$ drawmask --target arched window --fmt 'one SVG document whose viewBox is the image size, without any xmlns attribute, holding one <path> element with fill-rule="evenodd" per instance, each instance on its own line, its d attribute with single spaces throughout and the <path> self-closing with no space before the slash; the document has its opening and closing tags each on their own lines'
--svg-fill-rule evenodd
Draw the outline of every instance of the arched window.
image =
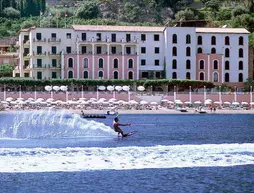
<svg viewBox="0 0 254 193">
<path fill-rule="evenodd" d="M 83 78 L 86 79 L 88 78 L 88 71 L 84 71 L 83 74 Z"/>
<path fill-rule="evenodd" d="M 239 50 L 239 58 L 243 58 L 243 49 L 241 47 Z"/>
<path fill-rule="evenodd" d="M 230 45 L 230 40 L 229 36 L 226 36 L 225 39 L 225 45 Z"/>
<path fill-rule="evenodd" d="M 186 75 L 186 79 L 190 79 L 190 72 L 187 72 Z"/>
<path fill-rule="evenodd" d="M 84 58 L 84 68 L 88 68 L 88 59 L 86 58 Z"/>
<path fill-rule="evenodd" d="M 199 70 L 200 69 L 204 69 L 204 60 L 200 60 Z"/>
<path fill-rule="evenodd" d="M 173 56 L 177 56 L 177 49 L 178 48 L 174 47 L 172 49 L 172 54 Z"/>
<path fill-rule="evenodd" d="M 177 69 L 177 60 L 173 59 L 175 60 L 172 60 L 172 69 Z"/>
<path fill-rule="evenodd" d="M 241 35 L 239 38 L 239 45 L 243 45 L 243 37 Z"/>
<path fill-rule="evenodd" d="M 133 72 L 131 70 L 128 74 L 128 79 L 133 79 Z"/>
<path fill-rule="evenodd" d="M 116 71 L 114 71 L 113 75 L 114 73 L 114 79 L 118 79 L 118 72 Z"/>
<path fill-rule="evenodd" d="M 68 74 L 68 78 L 73 78 L 73 71 L 69 71 Z"/>
<path fill-rule="evenodd" d="M 218 74 L 219 73 L 215 72 L 213 74 L 213 82 L 218 82 L 219 81 L 218 78 Z"/>
<path fill-rule="evenodd" d="M 225 50 L 225 57 L 230 57 L 230 51 L 227 47 Z"/>
<path fill-rule="evenodd" d="M 177 79 L 177 74 L 178 73 L 174 72 L 172 74 L 172 79 Z"/>
<path fill-rule="evenodd" d="M 99 68 L 103 68 L 103 59 L 101 57 L 99 60 Z"/>
<path fill-rule="evenodd" d="M 200 72 L 199 76 L 199 80 L 204 80 L 204 73 L 202 72 Z"/>
<path fill-rule="evenodd" d="M 202 53 L 202 48 L 198 48 L 197 53 Z"/>
<path fill-rule="evenodd" d="M 68 61 L 68 66 L 69 68 L 73 68 L 73 58 L 69 58 Z"/>
<path fill-rule="evenodd" d="M 188 47 L 186 49 L 186 56 L 191 56 L 191 49 L 192 48 Z"/>
<path fill-rule="evenodd" d="M 218 61 L 216 60 L 213 61 L 213 66 L 214 70 L 217 70 L 218 68 Z"/>
<path fill-rule="evenodd" d="M 186 36 L 186 44 L 190 44 L 191 42 L 191 37 L 188 33 Z"/>
<path fill-rule="evenodd" d="M 211 50 L 211 54 L 216 54 L 216 48 L 212 48 Z"/>
<path fill-rule="evenodd" d="M 243 82 L 243 74 L 241 73 L 239 73 L 239 78 L 238 76 L 239 82 Z"/>
<path fill-rule="evenodd" d="M 202 45 L 202 36 L 198 36 L 198 40 L 197 44 L 200 45 Z"/>
<path fill-rule="evenodd" d="M 186 69 L 191 69 L 191 61 L 190 60 L 186 60 Z"/>
<path fill-rule="evenodd" d="M 128 66 L 129 68 L 133 68 L 133 59 L 129 59 L 128 62 Z"/>
<path fill-rule="evenodd" d="M 229 61 L 225 61 L 225 70 L 229 70 L 230 69 L 230 65 Z"/>
<path fill-rule="evenodd" d="M 178 35 L 174 34 L 172 36 L 172 42 L 173 44 L 177 44 L 177 36 Z"/>
<path fill-rule="evenodd" d="M 211 38 L 211 45 L 216 45 L 216 38 L 217 37 L 213 36 Z"/>
<path fill-rule="evenodd" d="M 98 76 L 99 74 L 99 78 L 103 78 L 103 71 L 99 71 L 99 72 Z"/>
<path fill-rule="evenodd" d="M 114 59 L 113 62 L 113 66 L 114 68 L 118 68 L 118 59 Z"/>
<path fill-rule="evenodd" d="M 225 82 L 230 82 L 229 75 L 229 73 L 225 73 Z"/>
<path fill-rule="evenodd" d="M 239 70 L 243 70 L 243 61 L 239 61 Z"/>
</svg>

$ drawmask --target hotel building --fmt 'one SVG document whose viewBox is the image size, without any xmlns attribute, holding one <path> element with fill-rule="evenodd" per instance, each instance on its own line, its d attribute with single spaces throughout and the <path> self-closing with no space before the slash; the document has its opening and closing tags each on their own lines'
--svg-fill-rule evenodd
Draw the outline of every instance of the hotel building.
<svg viewBox="0 0 254 193">
<path fill-rule="evenodd" d="M 184 27 L 155 27 L 133 26 L 106 26 L 84 25 L 73 25 L 70 29 L 51 28 L 37 28 L 35 27 L 21 30 L 19 36 L 19 68 L 14 70 L 13 76 L 28 77 L 32 77 L 36 79 L 67 78 L 112 79 L 147 79 L 162 78 L 164 69 L 166 73 L 166 78 L 200 80 L 211 81 L 217 83 L 225 83 L 231 85 L 241 85 L 248 77 L 248 31 L 241 28 L 206 28 Z"/>
</svg>

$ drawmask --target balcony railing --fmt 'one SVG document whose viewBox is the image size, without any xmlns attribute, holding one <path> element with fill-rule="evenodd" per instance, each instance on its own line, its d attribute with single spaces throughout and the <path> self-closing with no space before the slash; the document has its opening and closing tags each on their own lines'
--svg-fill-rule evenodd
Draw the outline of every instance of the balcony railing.
<svg viewBox="0 0 254 193">
<path fill-rule="evenodd" d="M 33 56 L 46 56 L 47 54 L 46 50 L 45 52 L 34 52 L 33 50 Z"/>
<path fill-rule="evenodd" d="M 45 64 L 37 65 L 39 64 L 33 64 L 33 68 L 44 69 L 59 69 L 62 67 L 59 65 Z"/>
<path fill-rule="evenodd" d="M 52 52 L 48 52 L 48 55 L 55 56 L 59 56 L 60 54 L 61 53 Z"/>
<path fill-rule="evenodd" d="M 53 42 L 54 43 L 61 42 L 61 39 L 59 38 L 48 38 L 48 42 Z"/>
<path fill-rule="evenodd" d="M 90 38 L 90 39 L 83 40 L 81 39 L 80 38 L 79 43 L 92 43 L 90 42 L 95 43 L 121 43 L 134 44 L 132 43 L 136 44 L 139 43 L 139 39 L 138 38 L 127 41 L 128 40 L 121 38 L 123 39 L 118 39 L 114 41 L 113 41 L 109 38 L 101 39 L 99 40 L 94 38 Z"/>
<path fill-rule="evenodd" d="M 40 39 L 33 38 L 33 42 L 47 42 L 46 38 Z"/>
</svg>

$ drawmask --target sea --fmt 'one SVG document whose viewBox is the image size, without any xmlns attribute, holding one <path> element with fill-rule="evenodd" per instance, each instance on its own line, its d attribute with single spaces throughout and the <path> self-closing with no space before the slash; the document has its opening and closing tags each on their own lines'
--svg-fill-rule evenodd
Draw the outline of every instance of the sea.
<svg viewBox="0 0 254 193">
<path fill-rule="evenodd" d="M 119 119 L 122 124 L 131 123 L 131 126 L 121 126 L 124 132 L 137 131 L 134 135 L 124 138 L 120 137 L 111 129 L 114 115 L 109 115 L 104 119 L 85 119 L 66 110 L 58 110 L 51 109 L 38 111 L 23 111 L 0 114 L 0 192 L 7 193 L 90 193 L 174 193 L 189 193 L 221 193 L 249 193 L 254 192 L 254 115 L 246 114 L 157 114 L 132 114 L 120 114 Z"/>
</svg>

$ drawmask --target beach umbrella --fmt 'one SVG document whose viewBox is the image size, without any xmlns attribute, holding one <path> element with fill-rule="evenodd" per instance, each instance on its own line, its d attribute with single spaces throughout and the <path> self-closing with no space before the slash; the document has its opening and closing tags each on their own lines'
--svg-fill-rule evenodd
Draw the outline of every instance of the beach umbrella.
<svg viewBox="0 0 254 193">
<path fill-rule="evenodd" d="M 221 104 L 221 102 L 219 101 L 215 101 L 214 104 Z"/>
<path fill-rule="evenodd" d="M 153 101 L 154 102 L 150 102 L 151 105 L 158 105 L 158 103 Z"/>
<path fill-rule="evenodd" d="M 174 102 L 173 101 L 169 101 L 166 103 L 170 104 L 174 104 Z"/>
<path fill-rule="evenodd" d="M 116 85 L 115 90 L 120 91 L 123 89 L 121 86 L 117 86 Z"/>
<path fill-rule="evenodd" d="M 53 86 L 53 90 L 57 91 L 56 92 L 60 90 L 60 87 L 58 86 Z"/>
<path fill-rule="evenodd" d="M 224 104 L 226 105 L 230 105 L 231 103 L 227 101 L 225 101 Z"/>
<path fill-rule="evenodd" d="M 68 90 L 68 87 L 66 86 L 60 86 L 60 90 L 64 91 L 64 92 Z"/>
<path fill-rule="evenodd" d="M 107 86 L 107 90 L 109 91 L 113 91 L 114 89 L 114 87 L 112 86 Z"/>
<path fill-rule="evenodd" d="M 248 105 L 248 103 L 244 101 L 240 103 L 242 104 L 240 105 Z"/>
<path fill-rule="evenodd" d="M 207 105 L 211 104 L 211 101 L 207 100 L 205 101 L 205 105 Z"/>
<path fill-rule="evenodd" d="M 250 105 L 254 105 L 254 102 L 250 102 Z"/>
<path fill-rule="evenodd" d="M 9 104 L 9 102 L 5 101 L 1 101 L 2 104 Z"/>
<path fill-rule="evenodd" d="M 121 88 L 125 91 L 129 91 L 130 89 L 130 87 L 128 86 L 124 86 Z"/>
<path fill-rule="evenodd" d="M 143 100 L 139 102 L 141 103 L 139 104 L 143 105 L 148 104 L 148 102 Z"/>
<path fill-rule="evenodd" d="M 184 102 L 184 104 L 191 104 L 193 103 L 189 101 L 185 101 L 187 102 Z"/>
<path fill-rule="evenodd" d="M 237 102 L 233 102 L 232 105 L 239 105 L 241 103 Z"/>
<path fill-rule="evenodd" d="M 98 86 L 98 90 L 104 91 L 106 88 L 105 86 Z"/>
<path fill-rule="evenodd" d="M 11 97 L 9 97 L 5 99 L 7 100 L 5 101 L 9 102 L 13 100 L 13 98 Z"/>
<path fill-rule="evenodd" d="M 161 102 L 168 102 L 170 100 L 166 99 L 162 99 Z"/>
<path fill-rule="evenodd" d="M 145 89 L 145 87 L 143 86 L 139 86 L 136 88 L 140 91 L 144 91 Z"/>
<path fill-rule="evenodd" d="M 195 101 L 194 104 L 201 104 L 203 102 L 199 101 Z"/>
</svg>

